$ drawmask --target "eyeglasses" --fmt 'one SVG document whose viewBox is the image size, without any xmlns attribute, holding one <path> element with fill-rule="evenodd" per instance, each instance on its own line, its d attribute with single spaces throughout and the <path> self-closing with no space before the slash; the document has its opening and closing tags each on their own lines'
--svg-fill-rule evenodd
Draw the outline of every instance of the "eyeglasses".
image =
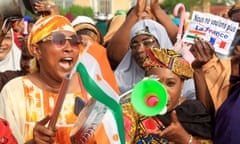
<svg viewBox="0 0 240 144">
<path fill-rule="evenodd" d="M 151 38 L 144 40 L 141 42 L 133 42 L 130 44 L 130 48 L 134 50 L 140 47 L 141 46 L 148 47 L 148 48 L 152 47 L 155 41 L 155 39 Z"/>
<path fill-rule="evenodd" d="M 56 47 L 61 48 L 65 45 L 67 40 L 68 40 L 71 45 L 71 46 L 78 47 L 81 42 L 80 38 L 75 34 L 71 36 L 67 36 L 64 34 L 60 32 L 53 32 L 51 35 L 41 40 L 40 42 L 51 41 Z"/>
</svg>

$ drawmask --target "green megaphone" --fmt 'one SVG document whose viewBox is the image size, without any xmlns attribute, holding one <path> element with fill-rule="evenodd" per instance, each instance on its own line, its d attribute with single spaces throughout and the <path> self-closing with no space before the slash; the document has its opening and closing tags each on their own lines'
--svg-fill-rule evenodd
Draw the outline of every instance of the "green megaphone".
<svg viewBox="0 0 240 144">
<path fill-rule="evenodd" d="M 137 83 L 133 89 L 131 96 L 131 102 L 135 110 L 139 113 L 146 116 L 152 116 L 160 114 L 165 114 L 167 110 L 167 108 L 168 94 L 166 89 L 165 86 L 156 80 L 150 79 L 145 79 L 147 80 L 143 80 Z"/>
</svg>

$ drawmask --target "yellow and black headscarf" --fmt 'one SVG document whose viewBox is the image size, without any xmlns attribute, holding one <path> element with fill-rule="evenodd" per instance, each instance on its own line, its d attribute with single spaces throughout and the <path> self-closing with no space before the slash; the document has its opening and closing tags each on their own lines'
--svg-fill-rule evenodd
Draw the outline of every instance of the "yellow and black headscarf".
<svg viewBox="0 0 240 144">
<path fill-rule="evenodd" d="M 147 71 L 155 67 L 161 67 L 170 69 L 173 72 L 179 76 L 184 79 L 187 79 L 192 78 L 193 74 L 193 70 L 189 62 L 183 58 L 181 53 L 176 52 L 176 51 L 164 48 L 163 49 L 155 48 L 149 48 L 151 49 L 146 49 L 146 57 L 143 64 L 143 68 Z"/>
</svg>

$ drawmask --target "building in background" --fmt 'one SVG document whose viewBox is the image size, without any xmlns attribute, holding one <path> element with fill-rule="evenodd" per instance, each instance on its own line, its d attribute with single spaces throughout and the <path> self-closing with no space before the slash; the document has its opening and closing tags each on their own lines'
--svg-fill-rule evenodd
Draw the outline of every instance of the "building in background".
<svg viewBox="0 0 240 144">
<path fill-rule="evenodd" d="M 127 11 L 133 6 L 136 4 L 137 0 L 50 0 L 52 1 L 59 6 L 65 9 L 69 8 L 72 4 L 77 5 L 85 7 L 89 7 L 93 8 L 94 13 L 96 18 L 105 19 L 109 19 L 114 15 L 117 10 L 122 10 Z M 164 0 L 159 0 L 159 2 L 162 2 Z"/>
<path fill-rule="evenodd" d="M 122 10 L 126 11 L 130 8 L 131 8 L 132 1 L 130 0 L 73 0 L 73 3 L 76 5 L 91 7 L 92 7 L 96 18 L 103 19 L 109 19 L 114 15 L 117 10 Z"/>
<path fill-rule="evenodd" d="M 54 3 L 63 8 L 66 9 L 72 6 L 73 5 L 73 1 L 75 0 L 52 0 Z"/>
</svg>

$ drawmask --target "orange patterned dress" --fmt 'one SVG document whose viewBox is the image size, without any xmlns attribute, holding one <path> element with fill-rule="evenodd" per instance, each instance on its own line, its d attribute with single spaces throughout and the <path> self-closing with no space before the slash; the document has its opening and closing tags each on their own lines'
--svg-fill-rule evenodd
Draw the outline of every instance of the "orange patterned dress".
<svg viewBox="0 0 240 144">
<path fill-rule="evenodd" d="M 24 136 L 26 141 L 32 138 L 32 131 L 35 123 L 48 115 L 52 115 L 51 114 L 55 105 L 56 99 L 57 101 L 58 94 L 46 91 L 44 91 L 40 89 L 29 80 L 27 79 L 23 79 L 24 90 L 26 103 L 26 116 L 25 131 Z M 66 95 L 57 123 L 57 129 L 56 143 L 59 143 L 64 142 L 65 144 L 70 143 L 69 136 L 69 134 L 77 116 L 74 113 L 74 104 L 75 98 L 80 96 L 81 98 L 81 93 L 72 93 L 74 94 L 70 94 Z"/>
<path fill-rule="evenodd" d="M 32 139 L 33 133 L 33 128 L 36 122 L 41 120 L 48 115 L 52 113 L 58 94 L 43 90 L 38 87 L 27 78 L 27 76 L 23 76 L 12 80 L 10 83 L 6 85 L 3 90 L 0 97 L 0 107 L 7 104 L 7 108 L 1 110 L 0 115 L 5 118 L 9 119 L 14 134 L 18 140 L 19 143 L 28 141 L 28 140 Z M 74 114 L 75 100 L 78 97 L 82 98 L 81 92 L 77 92 L 75 93 L 67 94 L 64 101 L 56 126 L 57 126 L 57 133 L 55 143 L 59 143 L 70 144 L 70 140 L 69 135 L 74 123 L 77 118 L 77 114 Z M 7 112 L 12 111 L 12 114 Z"/>
</svg>

